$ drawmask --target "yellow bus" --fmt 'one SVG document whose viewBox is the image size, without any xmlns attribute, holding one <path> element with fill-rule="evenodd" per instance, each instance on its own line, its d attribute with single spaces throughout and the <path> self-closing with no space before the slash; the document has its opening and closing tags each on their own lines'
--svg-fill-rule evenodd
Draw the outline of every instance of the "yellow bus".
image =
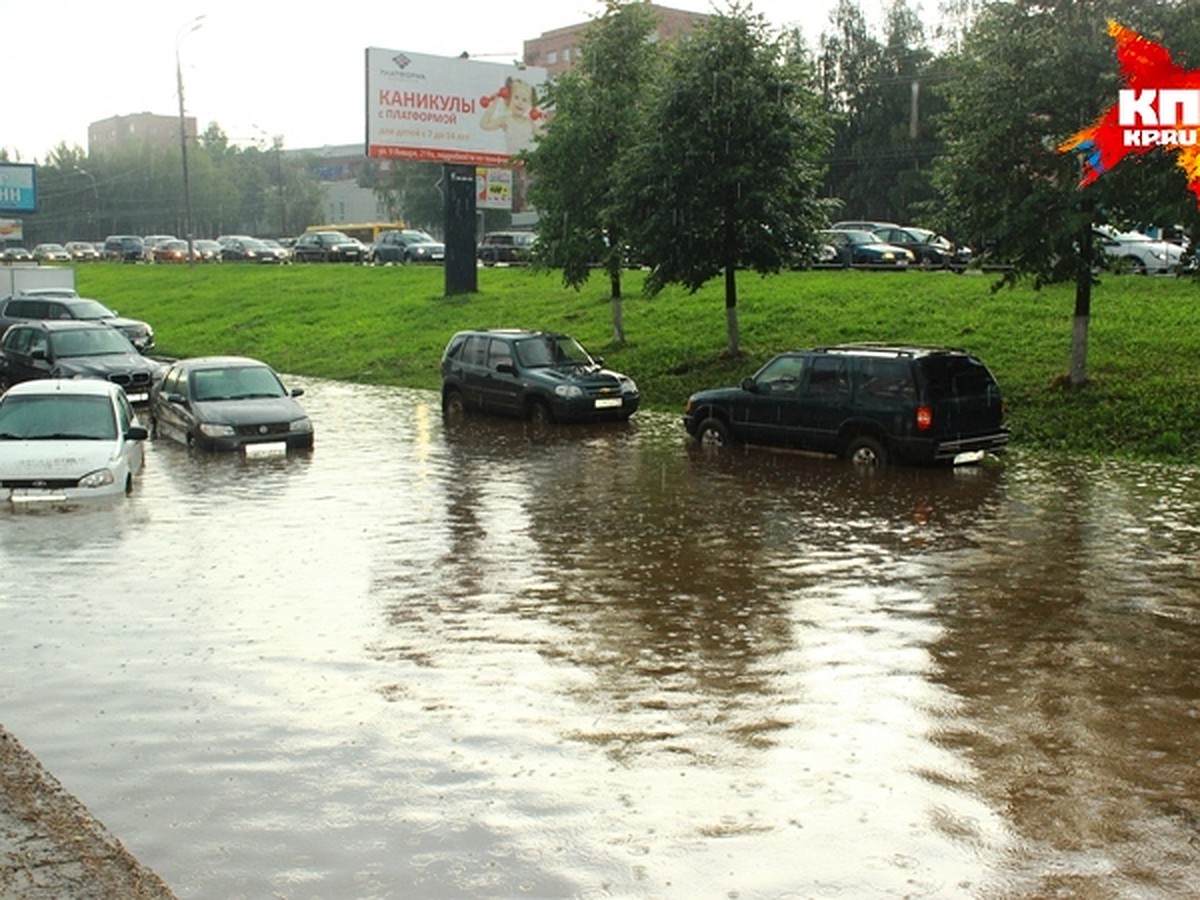
<svg viewBox="0 0 1200 900">
<path fill-rule="evenodd" d="M 373 245 L 381 234 L 386 231 L 406 229 L 407 225 L 401 221 L 394 222 L 380 222 L 337 224 L 313 225 L 306 228 L 306 232 L 336 231 L 356 239 L 369 246 Z"/>
</svg>

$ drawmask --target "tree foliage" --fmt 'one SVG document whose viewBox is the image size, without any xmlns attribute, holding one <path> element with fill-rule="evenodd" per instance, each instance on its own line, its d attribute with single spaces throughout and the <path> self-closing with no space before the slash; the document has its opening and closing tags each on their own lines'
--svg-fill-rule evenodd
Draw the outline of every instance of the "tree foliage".
<svg viewBox="0 0 1200 900">
<path fill-rule="evenodd" d="M 818 195 L 830 134 L 803 54 L 769 34 L 763 18 L 734 2 L 726 13 L 713 16 L 689 39 L 670 48 L 666 70 L 645 104 L 636 139 L 621 157 L 621 194 L 635 249 L 652 268 L 645 284 L 653 293 L 674 282 L 694 291 L 717 274 L 724 273 L 729 354 L 738 355 L 736 270 L 743 267 L 766 275 L 789 265 L 798 249 L 810 243 L 825 214 Z"/>
<path fill-rule="evenodd" d="M 589 26 L 581 42 L 581 62 L 550 84 L 546 104 L 554 111 L 543 136 L 524 159 L 531 179 L 530 199 L 539 212 L 538 236 L 539 256 L 561 268 L 564 283 L 578 289 L 586 281 L 598 263 L 608 275 L 613 306 L 614 341 L 625 340 L 621 312 L 621 272 L 627 261 L 627 238 L 618 185 L 618 160 L 623 149 L 635 138 L 636 113 L 659 62 L 658 46 L 648 40 L 655 27 L 655 14 L 647 4 L 606 0 L 604 13 Z"/>
</svg>

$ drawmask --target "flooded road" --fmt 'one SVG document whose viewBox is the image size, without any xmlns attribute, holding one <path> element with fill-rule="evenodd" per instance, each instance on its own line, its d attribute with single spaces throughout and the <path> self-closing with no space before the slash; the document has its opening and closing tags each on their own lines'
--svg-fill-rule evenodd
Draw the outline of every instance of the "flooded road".
<svg viewBox="0 0 1200 900">
<path fill-rule="evenodd" d="M 432 393 L 297 380 L 317 431 L 312 455 L 249 461 L 151 444 L 144 477 L 129 500 L 95 509 L 0 515 L 1 722 L 182 898 L 407 898 L 1180 897 L 1200 894 L 1200 470 L 1015 457 L 995 469 L 857 472 L 842 464 L 765 451 L 694 453 L 675 417 L 640 413 L 629 426 L 528 432 L 520 424 L 480 418 L 446 429 Z"/>
</svg>

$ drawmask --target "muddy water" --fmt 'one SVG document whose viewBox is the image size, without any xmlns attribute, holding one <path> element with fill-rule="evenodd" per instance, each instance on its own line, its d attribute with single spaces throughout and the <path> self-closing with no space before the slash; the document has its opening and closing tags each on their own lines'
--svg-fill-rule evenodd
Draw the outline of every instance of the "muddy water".
<svg viewBox="0 0 1200 900">
<path fill-rule="evenodd" d="M 997 469 L 860 473 L 836 463 L 762 451 L 711 455 L 689 451 L 675 416 L 639 415 L 628 427 L 527 432 L 520 424 L 480 420 L 444 429 L 433 394 L 310 382 L 305 400 L 319 431 L 311 456 L 245 461 L 154 444 L 133 498 L 97 509 L 0 515 L 0 720 L 183 898 L 508 897 L 1173 897 L 1200 894 L 1200 471 L 1016 457 Z"/>
</svg>

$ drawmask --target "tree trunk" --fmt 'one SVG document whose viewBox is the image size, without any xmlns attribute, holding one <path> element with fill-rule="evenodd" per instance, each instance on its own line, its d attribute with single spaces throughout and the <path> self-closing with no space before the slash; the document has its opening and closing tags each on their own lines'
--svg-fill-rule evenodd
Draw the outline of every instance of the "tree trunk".
<svg viewBox="0 0 1200 900">
<path fill-rule="evenodd" d="M 621 286 L 621 277 L 619 273 L 610 273 L 611 302 L 613 333 L 613 342 L 620 345 L 625 343 L 625 335 L 623 321 L 623 308 Z"/>
<path fill-rule="evenodd" d="M 1092 279 L 1091 265 L 1092 259 L 1092 206 L 1090 200 L 1084 201 L 1083 209 L 1087 214 L 1080 237 L 1080 248 L 1082 260 L 1076 279 L 1076 295 L 1070 363 L 1069 368 L 1069 383 L 1072 389 L 1082 388 L 1087 383 L 1087 341 L 1089 322 Z"/>
<path fill-rule="evenodd" d="M 726 266 L 725 271 L 726 317 L 727 322 L 728 350 L 729 355 L 735 357 L 740 355 L 739 336 L 737 314 L 737 299 L 735 270 L 733 266 Z"/>
</svg>

